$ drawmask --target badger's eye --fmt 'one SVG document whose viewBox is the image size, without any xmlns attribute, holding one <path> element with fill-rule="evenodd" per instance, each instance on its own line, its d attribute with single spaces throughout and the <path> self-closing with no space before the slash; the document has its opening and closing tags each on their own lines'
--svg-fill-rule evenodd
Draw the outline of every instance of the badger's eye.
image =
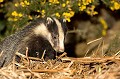
<svg viewBox="0 0 120 79">
<path fill-rule="evenodd" d="M 55 36 L 52 38 L 57 39 L 57 37 Z"/>
<path fill-rule="evenodd" d="M 57 39 L 58 37 L 58 35 L 54 35 L 53 38 L 53 39 Z"/>
</svg>

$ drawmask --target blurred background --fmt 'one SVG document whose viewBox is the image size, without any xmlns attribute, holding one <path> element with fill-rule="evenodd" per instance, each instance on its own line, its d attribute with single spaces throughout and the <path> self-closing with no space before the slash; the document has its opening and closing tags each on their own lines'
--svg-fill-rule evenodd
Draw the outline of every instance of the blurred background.
<svg viewBox="0 0 120 79">
<path fill-rule="evenodd" d="M 0 0 L 0 41 L 4 40 L 3 39 L 11 34 L 12 34 L 19 30 L 23 27 L 28 23 L 33 20 L 37 18 L 43 18 L 51 16 L 60 19 L 58 18 L 63 18 L 67 20 L 68 31 L 66 36 L 65 43 L 65 52 L 67 52 L 67 55 L 71 57 L 82 57 L 91 56 L 95 57 L 97 56 L 101 57 L 102 56 L 110 56 L 115 54 L 119 51 L 120 47 L 119 43 L 120 43 L 119 37 L 120 23 L 120 4 L 119 0 Z"/>
</svg>

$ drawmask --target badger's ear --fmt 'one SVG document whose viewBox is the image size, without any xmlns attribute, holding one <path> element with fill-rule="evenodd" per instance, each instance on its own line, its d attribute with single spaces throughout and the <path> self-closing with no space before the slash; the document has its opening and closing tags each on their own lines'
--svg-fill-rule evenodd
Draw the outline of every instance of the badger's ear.
<svg viewBox="0 0 120 79">
<path fill-rule="evenodd" d="M 58 20 L 62 23 L 66 23 L 66 19 L 59 18 L 61 19 Z"/>
<path fill-rule="evenodd" d="M 47 17 L 46 21 L 46 25 L 51 25 L 49 24 L 53 23 L 53 19 L 49 17 Z"/>
<path fill-rule="evenodd" d="M 66 19 L 62 19 L 64 20 L 62 21 L 66 23 Z"/>
</svg>

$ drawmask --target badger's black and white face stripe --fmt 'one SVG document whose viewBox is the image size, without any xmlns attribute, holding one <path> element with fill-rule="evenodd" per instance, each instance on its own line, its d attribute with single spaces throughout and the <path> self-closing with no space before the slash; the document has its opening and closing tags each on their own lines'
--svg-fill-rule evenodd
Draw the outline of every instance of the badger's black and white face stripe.
<svg viewBox="0 0 120 79">
<path fill-rule="evenodd" d="M 37 35 L 43 36 L 43 37 L 47 39 L 45 40 L 48 40 L 53 48 L 56 52 L 64 52 L 64 40 L 67 29 L 65 22 L 63 19 L 57 20 L 59 19 L 53 18 L 48 17 L 45 22 L 46 23 L 42 23 L 39 25 L 34 29 L 34 33 Z"/>
</svg>

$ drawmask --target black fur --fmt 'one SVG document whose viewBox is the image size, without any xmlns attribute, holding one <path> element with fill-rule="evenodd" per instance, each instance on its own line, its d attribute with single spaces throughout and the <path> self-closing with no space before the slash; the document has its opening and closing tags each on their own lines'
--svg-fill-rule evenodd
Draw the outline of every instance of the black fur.
<svg viewBox="0 0 120 79">
<path fill-rule="evenodd" d="M 54 21 L 49 24 L 46 23 L 48 22 L 44 19 L 40 19 L 40 18 L 32 22 L 27 26 L 22 29 L 21 31 L 17 32 L 14 34 L 5 38 L 0 44 L 0 52 L 2 52 L 3 50 L 3 52 L 0 57 L 0 67 L 8 65 L 12 60 L 15 55 L 15 54 L 17 51 L 21 53 L 25 54 L 26 48 L 27 46 L 28 48 L 28 52 L 29 56 L 32 56 L 41 58 L 42 54 L 43 54 L 44 50 L 46 50 L 45 59 L 51 59 L 55 58 L 55 54 L 56 52 L 52 47 L 48 40 L 46 38 L 39 35 L 35 35 L 33 31 L 33 29 L 36 29 L 34 28 L 42 23 L 46 24 L 47 29 L 48 27 L 49 32 L 51 32 L 54 39 L 56 40 L 57 38 L 58 33 L 58 29 L 56 24 L 55 21 Z M 64 32 L 66 32 L 66 26 L 64 23 L 63 28 Z"/>
</svg>

